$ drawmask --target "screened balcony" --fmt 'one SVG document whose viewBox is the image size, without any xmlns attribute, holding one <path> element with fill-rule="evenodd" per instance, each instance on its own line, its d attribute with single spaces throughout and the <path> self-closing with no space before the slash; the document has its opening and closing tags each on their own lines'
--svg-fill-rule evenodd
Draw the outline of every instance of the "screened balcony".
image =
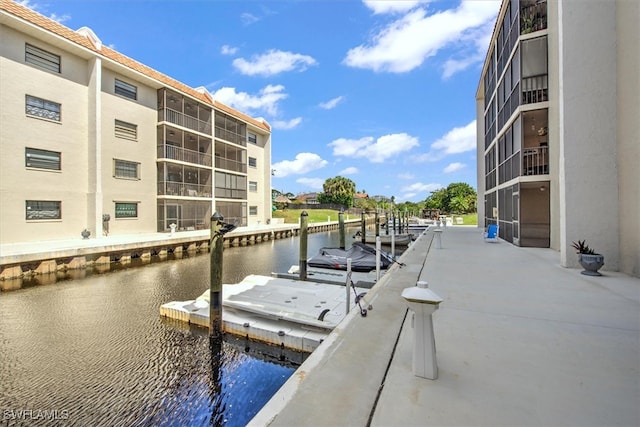
<svg viewBox="0 0 640 427">
<path fill-rule="evenodd" d="M 166 89 L 162 89 L 158 91 L 158 122 L 167 122 L 207 135 L 211 135 L 212 131 L 212 108 L 196 101 Z"/>
<path fill-rule="evenodd" d="M 194 134 L 178 129 L 171 128 L 167 126 L 160 126 L 158 129 L 158 138 L 157 155 L 158 159 L 168 159 L 210 167 L 212 166 L 212 158 L 211 154 L 212 140 L 197 134 Z"/>
<path fill-rule="evenodd" d="M 520 5 L 520 34 L 527 34 L 533 32 L 542 30 L 547 28 L 547 0 L 521 0 Z"/>
<path fill-rule="evenodd" d="M 195 197 L 211 199 L 212 195 L 212 170 L 190 167 L 178 164 L 166 163 L 158 163 L 158 195 L 163 196 Z"/>
</svg>

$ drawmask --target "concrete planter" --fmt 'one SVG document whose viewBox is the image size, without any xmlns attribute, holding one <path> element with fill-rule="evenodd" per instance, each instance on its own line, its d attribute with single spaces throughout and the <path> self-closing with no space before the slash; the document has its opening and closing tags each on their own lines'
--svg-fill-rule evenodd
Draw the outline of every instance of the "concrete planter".
<svg viewBox="0 0 640 427">
<path fill-rule="evenodd" d="M 600 254 L 578 254 L 578 258 L 579 262 L 584 269 L 581 274 L 592 276 L 602 276 L 598 271 L 604 264 L 604 256 Z"/>
</svg>

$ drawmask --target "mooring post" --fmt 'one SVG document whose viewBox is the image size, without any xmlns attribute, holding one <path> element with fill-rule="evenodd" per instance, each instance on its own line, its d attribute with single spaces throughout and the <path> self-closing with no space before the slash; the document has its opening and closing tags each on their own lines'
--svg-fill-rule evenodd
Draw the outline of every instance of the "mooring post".
<svg viewBox="0 0 640 427">
<path fill-rule="evenodd" d="M 210 244 L 209 242 L 210 252 L 210 308 L 209 312 L 210 316 L 210 336 L 213 338 L 220 338 L 223 332 L 222 327 L 222 285 L 223 251 L 223 234 L 221 233 L 224 217 L 217 212 L 215 212 L 211 219 Z"/>
<path fill-rule="evenodd" d="M 363 244 L 366 243 L 366 225 L 365 214 L 364 209 L 361 213 L 361 241 Z"/>
<path fill-rule="evenodd" d="M 346 285 L 346 297 L 345 299 L 346 303 L 346 307 L 345 314 L 348 314 L 350 311 L 350 298 L 351 284 L 352 260 L 351 258 L 347 258 L 347 277 L 345 287 Z"/>
<path fill-rule="evenodd" d="M 300 243 L 299 266 L 299 272 L 300 280 L 307 280 L 307 248 L 308 232 L 307 228 L 308 218 L 308 213 L 305 211 L 303 211 L 300 216 Z"/>
<path fill-rule="evenodd" d="M 397 234 L 396 231 L 396 211 L 393 211 L 392 216 L 393 223 L 392 228 L 392 230 L 393 234 Z"/>
<path fill-rule="evenodd" d="M 376 209 L 375 216 L 375 235 L 376 237 L 380 235 L 380 229 L 379 218 L 379 214 L 377 210 Z"/>
<path fill-rule="evenodd" d="M 345 249 L 345 230 L 344 215 L 344 211 L 342 208 L 339 213 L 339 223 L 340 243 L 340 247 L 341 249 Z"/>
<path fill-rule="evenodd" d="M 390 217 L 388 209 L 386 212 L 385 210 L 385 234 L 388 235 L 389 235 L 389 223 Z"/>
</svg>

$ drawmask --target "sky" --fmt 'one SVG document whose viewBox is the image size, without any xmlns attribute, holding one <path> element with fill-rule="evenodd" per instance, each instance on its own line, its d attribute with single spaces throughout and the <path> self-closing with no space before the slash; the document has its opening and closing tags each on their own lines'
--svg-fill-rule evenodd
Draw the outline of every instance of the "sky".
<svg viewBox="0 0 640 427">
<path fill-rule="evenodd" d="M 431 192 L 455 182 L 465 182 L 477 189 L 475 97 L 484 60 L 501 1 L 485 0 L 454 1 L 446 0 L 112 0 L 27 0 L 20 3 L 75 30 L 88 26 L 104 44 L 193 88 L 205 87 L 215 99 L 250 116 L 264 119 L 272 126 L 272 188 L 285 193 L 320 192 L 326 179 L 341 176 L 354 181 L 357 190 L 373 196 L 395 197 L 396 202 L 425 200 Z"/>
</svg>

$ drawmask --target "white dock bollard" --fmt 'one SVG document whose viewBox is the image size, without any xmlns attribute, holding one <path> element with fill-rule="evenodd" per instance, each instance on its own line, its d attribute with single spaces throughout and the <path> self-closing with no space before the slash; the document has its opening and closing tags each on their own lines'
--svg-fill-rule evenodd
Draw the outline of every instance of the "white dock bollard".
<svg viewBox="0 0 640 427">
<path fill-rule="evenodd" d="M 435 229 L 434 230 L 434 236 L 436 243 L 436 247 L 439 249 L 443 248 L 442 247 L 442 237 L 443 229 L 439 227 Z"/>
<path fill-rule="evenodd" d="M 402 296 L 407 302 L 409 307 L 413 312 L 412 324 L 414 329 L 414 343 L 412 367 L 414 375 L 433 380 L 437 379 L 438 374 L 432 316 L 433 312 L 438 309 L 440 303 L 444 300 L 427 287 L 427 282 L 422 281 L 418 281 L 416 286 L 403 289 Z"/>
</svg>

